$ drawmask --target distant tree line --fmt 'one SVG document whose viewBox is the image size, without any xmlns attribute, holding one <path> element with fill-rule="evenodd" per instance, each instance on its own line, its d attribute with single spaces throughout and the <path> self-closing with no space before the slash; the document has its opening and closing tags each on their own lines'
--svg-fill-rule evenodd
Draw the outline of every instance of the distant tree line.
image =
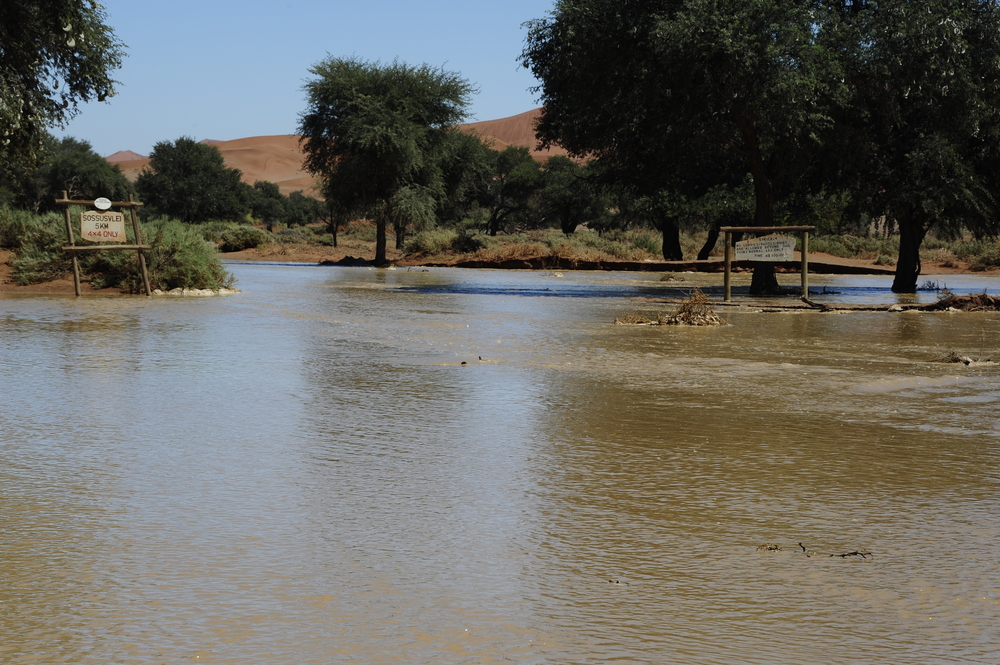
<svg viewBox="0 0 1000 665">
<path fill-rule="evenodd" d="M 226 166 L 218 149 L 186 137 L 155 144 L 148 166 L 132 184 L 117 165 L 110 163 L 95 152 L 89 143 L 70 137 L 57 140 L 46 133 L 34 167 L 0 175 L 0 205 L 40 212 L 57 209 L 55 201 L 64 190 L 71 199 L 86 200 L 103 196 L 115 200 L 126 200 L 130 194 L 145 204 L 142 210 L 143 218 L 163 216 L 194 224 L 210 221 L 246 222 L 252 219 L 265 224 L 270 232 L 276 225 L 293 226 L 311 224 L 323 219 L 326 209 L 323 203 L 298 190 L 285 197 L 275 183 L 257 180 L 252 187 L 241 181 L 241 171 Z"/>
<path fill-rule="evenodd" d="M 749 191 L 754 205 L 746 222 L 759 226 L 811 221 L 829 214 L 851 229 L 882 221 L 901 233 L 894 291 L 914 291 L 920 270 L 919 247 L 929 229 L 948 234 L 964 229 L 981 236 L 1000 232 L 1000 162 L 1000 5 L 994 0 L 636 0 L 559 0 L 549 17 L 531 23 L 521 62 L 537 76 L 544 109 L 537 133 L 544 143 L 557 143 L 577 155 L 589 155 L 639 193 L 675 201 L 679 211 L 705 197 Z M 767 291 L 777 286 L 772 273 L 755 275 L 752 290 Z"/>
</svg>

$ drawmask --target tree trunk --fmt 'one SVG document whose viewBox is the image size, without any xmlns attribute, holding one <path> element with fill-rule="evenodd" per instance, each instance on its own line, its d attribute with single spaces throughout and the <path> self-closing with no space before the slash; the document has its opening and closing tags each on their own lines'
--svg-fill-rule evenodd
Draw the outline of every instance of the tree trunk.
<svg viewBox="0 0 1000 665">
<path fill-rule="evenodd" d="M 781 288 L 777 281 L 773 263 L 767 262 L 756 262 L 754 268 L 749 293 L 752 295 L 777 295 L 783 293 Z"/>
<path fill-rule="evenodd" d="M 755 203 L 754 226 L 765 227 L 774 225 L 775 198 L 774 189 L 761 153 L 754 120 L 739 113 L 734 104 L 732 110 L 732 115 L 744 139 L 747 163 L 754 183 Z M 782 292 L 775 275 L 773 263 L 761 262 L 755 264 L 750 290 L 750 295 L 778 294 Z"/>
<path fill-rule="evenodd" d="M 385 219 L 380 217 L 376 222 L 377 233 L 376 236 L 376 246 L 374 264 L 377 266 L 384 266 L 388 264 L 386 257 L 386 228 L 387 224 Z"/>
<path fill-rule="evenodd" d="M 664 260 L 669 261 L 678 261 L 683 260 L 683 253 L 679 237 L 679 230 L 673 218 L 668 216 L 663 216 L 661 220 L 662 242 L 662 252 Z"/>
<path fill-rule="evenodd" d="M 402 250 L 405 243 L 405 225 L 394 225 L 395 237 L 395 248 L 398 250 Z"/>
<path fill-rule="evenodd" d="M 894 293 L 916 293 L 917 280 L 921 272 L 921 266 L 919 250 L 927 231 L 923 223 L 907 218 L 898 220 L 900 235 L 900 245 L 896 268 L 895 277 L 891 288 Z"/>
<path fill-rule="evenodd" d="M 720 229 L 719 225 L 714 225 L 709 229 L 707 238 L 705 243 L 697 255 L 697 260 L 703 261 L 708 259 L 718 240 L 720 233 Z"/>
</svg>

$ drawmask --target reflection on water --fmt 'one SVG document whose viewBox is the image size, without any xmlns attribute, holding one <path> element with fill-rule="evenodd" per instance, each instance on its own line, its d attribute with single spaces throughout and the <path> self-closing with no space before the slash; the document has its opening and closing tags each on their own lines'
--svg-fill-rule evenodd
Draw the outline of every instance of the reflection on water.
<svg viewBox="0 0 1000 665">
<path fill-rule="evenodd" d="M 710 330 L 613 326 L 614 315 L 662 306 L 625 300 L 674 288 L 649 275 L 433 270 L 427 272 L 235 266 L 243 295 L 211 299 L 43 298 L 0 300 L 0 532 L 0 663 L 305 663 L 994 662 L 1000 643 L 998 460 L 1000 369 L 927 362 L 948 350 L 983 356 L 1000 352 L 997 314 L 727 314 L 732 326 Z M 888 282 L 825 277 L 829 290 L 887 291 Z M 711 287 L 719 276 L 693 276 L 685 283 Z M 830 557 L 858 550 L 875 554 L 873 559 Z M 968 292 L 992 287 L 988 280 L 968 280 Z M 781 551 L 756 551 L 763 542 L 779 543 Z"/>
</svg>

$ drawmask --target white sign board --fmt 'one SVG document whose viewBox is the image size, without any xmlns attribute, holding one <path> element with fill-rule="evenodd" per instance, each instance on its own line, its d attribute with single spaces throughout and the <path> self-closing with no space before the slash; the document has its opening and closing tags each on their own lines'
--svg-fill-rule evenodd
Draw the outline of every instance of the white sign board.
<svg viewBox="0 0 1000 665">
<path fill-rule="evenodd" d="M 796 241 L 792 237 L 776 235 L 769 235 L 735 243 L 735 261 L 755 261 L 762 262 L 789 261 L 793 260 Z"/>
<path fill-rule="evenodd" d="M 111 212 L 97 212 L 89 211 L 81 214 L 81 235 L 83 239 L 94 242 L 110 242 L 123 243 L 127 242 L 125 230 L 125 219 L 124 214 Z"/>
</svg>

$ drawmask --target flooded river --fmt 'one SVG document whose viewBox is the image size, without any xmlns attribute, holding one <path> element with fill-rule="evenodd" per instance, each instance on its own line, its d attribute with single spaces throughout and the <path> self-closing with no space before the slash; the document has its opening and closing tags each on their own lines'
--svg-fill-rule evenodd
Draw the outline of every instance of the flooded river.
<svg viewBox="0 0 1000 665">
<path fill-rule="evenodd" d="M 613 326 L 616 314 L 664 312 L 668 307 L 630 298 L 698 284 L 721 286 L 721 276 L 685 276 L 685 282 L 659 282 L 658 275 L 235 266 L 242 294 L 216 298 L 7 298 L 0 305 L 0 663 L 840 663 L 997 663 L 1000 649 L 1000 366 L 929 363 L 952 349 L 963 355 L 1000 355 L 1000 315 L 992 313 L 724 313 L 732 325 L 718 329 Z M 842 292 L 830 299 L 892 300 L 887 279 L 814 277 L 813 286 Z M 975 291 L 1000 286 L 986 279 L 953 278 L 948 287 Z"/>
</svg>

